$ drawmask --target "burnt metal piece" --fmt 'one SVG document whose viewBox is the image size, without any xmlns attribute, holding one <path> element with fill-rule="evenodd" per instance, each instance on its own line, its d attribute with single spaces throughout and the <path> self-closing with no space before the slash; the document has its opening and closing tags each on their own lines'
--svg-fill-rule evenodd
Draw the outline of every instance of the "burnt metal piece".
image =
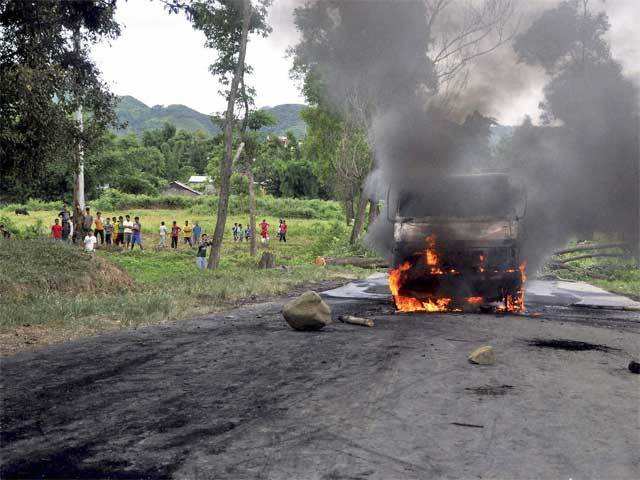
<svg viewBox="0 0 640 480">
<path fill-rule="evenodd" d="M 580 341 L 564 339 L 535 339 L 528 341 L 529 346 L 534 346 L 540 348 L 546 348 L 571 351 L 591 351 L 593 350 L 607 352 L 613 350 L 619 350 L 608 346 Z"/>
<path fill-rule="evenodd" d="M 515 388 L 513 385 L 506 385 L 494 386 L 488 385 L 476 387 L 466 387 L 465 390 L 473 393 L 478 395 L 495 396 L 501 396 L 507 394 L 511 390 Z"/>
</svg>

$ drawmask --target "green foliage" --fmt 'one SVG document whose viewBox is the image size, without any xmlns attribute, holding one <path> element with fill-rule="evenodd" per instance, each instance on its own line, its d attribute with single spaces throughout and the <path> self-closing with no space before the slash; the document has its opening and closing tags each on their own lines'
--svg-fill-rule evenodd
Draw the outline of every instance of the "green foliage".
<svg viewBox="0 0 640 480">
<path fill-rule="evenodd" d="M 313 256 L 337 257 L 350 256 L 371 256 L 374 254 L 369 250 L 360 242 L 353 244 L 349 243 L 350 233 L 349 228 L 343 223 L 336 220 L 329 224 L 323 223 L 317 223 L 313 225 L 314 233 L 314 241 L 310 249 Z"/>
<path fill-rule="evenodd" d="M 294 218 L 313 219 L 332 220 L 342 217 L 342 211 L 340 206 L 337 202 L 314 199 L 307 200 L 303 199 L 285 198 L 279 198 L 268 195 L 264 195 L 256 197 L 256 210 L 258 216 L 272 216 L 278 218 Z M 248 213 L 248 199 L 246 195 L 231 195 L 229 203 L 229 213 L 236 215 Z M 205 201 L 196 201 L 191 209 L 193 213 L 205 214 L 216 210 L 218 201 L 217 197 L 210 197 Z"/>
<path fill-rule="evenodd" d="M 89 204 L 96 210 L 113 211 L 141 208 L 143 209 L 158 208 L 167 208 L 171 209 L 188 208 L 194 205 L 202 197 L 170 196 L 162 196 L 140 195 L 124 193 L 114 189 L 109 189 L 100 197 Z"/>
<path fill-rule="evenodd" d="M 231 184 L 231 193 L 237 195 L 241 195 L 245 194 L 248 190 L 248 181 L 247 177 L 243 174 L 239 173 L 233 173 L 230 180 Z"/>
<path fill-rule="evenodd" d="M 63 1 L 28 2 L 20 0 L 0 1 L 0 29 L 2 36 L 0 47 L 0 84 L 3 90 L 0 99 L 0 190 L 5 198 L 20 199 L 29 197 L 54 198 L 68 191 L 77 144 L 81 139 L 85 151 L 90 151 L 103 131 L 116 120 L 113 110 L 115 98 L 107 90 L 85 46 L 105 38 L 116 38 L 120 29 L 114 18 L 116 1 L 86 2 Z M 85 109 L 84 132 L 80 131 L 73 115 L 80 105 Z M 81 47 L 76 49 L 72 40 L 75 31 Z"/>
</svg>

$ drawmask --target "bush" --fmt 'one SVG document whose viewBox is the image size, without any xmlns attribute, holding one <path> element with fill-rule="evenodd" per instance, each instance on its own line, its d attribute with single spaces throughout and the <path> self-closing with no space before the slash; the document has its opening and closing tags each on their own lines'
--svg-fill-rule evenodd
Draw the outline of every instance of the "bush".
<svg viewBox="0 0 640 480">
<path fill-rule="evenodd" d="M 109 189 L 97 199 L 87 203 L 96 210 L 108 210 L 112 211 L 139 208 L 145 209 L 160 208 L 178 209 L 191 207 L 202 197 L 188 197 L 165 195 L 153 196 L 141 194 L 134 194 L 124 193 L 114 189 Z"/>
<path fill-rule="evenodd" d="M 28 225 L 22 230 L 16 226 L 12 219 L 6 216 L 0 216 L 0 224 L 4 225 L 4 229 L 10 232 L 13 238 L 26 239 L 32 239 L 46 237 L 48 233 L 48 230 L 41 218 L 36 219 L 35 224 Z"/>
<path fill-rule="evenodd" d="M 337 220 L 342 218 L 342 208 L 338 202 L 314 199 L 310 200 L 290 198 L 279 198 L 268 195 L 262 195 L 256 197 L 256 216 L 269 216 L 285 218 L 294 218 L 328 220 Z M 248 214 L 249 204 L 247 195 L 231 195 L 229 203 L 229 213 L 233 215 Z M 205 214 L 217 211 L 218 197 L 210 196 L 203 200 L 199 199 L 191 209 L 192 214 Z"/>
</svg>

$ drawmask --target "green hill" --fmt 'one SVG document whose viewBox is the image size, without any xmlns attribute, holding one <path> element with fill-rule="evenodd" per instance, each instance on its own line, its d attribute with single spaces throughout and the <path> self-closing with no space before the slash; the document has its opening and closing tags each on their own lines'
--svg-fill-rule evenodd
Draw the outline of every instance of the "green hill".
<svg viewBox="0 0 640 480">
<path fill-rule="evenodd" d="M 160 128 L 166 122 L 172 123 L 179 129 L 190 131 L 200 130 L 211 135 L 218 133 L 219 129 L 211 121 L 209 116 L 183 105 L 172 105 L 164 106 L 158 105 L 151 107 L 131 96 L 122 96 L 116 109 L 118 122 L 128 124 L 125 129 L 116 131 L 120 134 L 134 133 L 139 134 L 145 131 Z M 304 105 L 296 104 L 285 104 L 272 107 L 264 107 L 279 120 L 275 126 L 263 129 L 266 133 L 283 134 L 290 129 L 298 137 L 305 135 L 306 127 L 300 116 L 300 112 Z"/>
</svg>

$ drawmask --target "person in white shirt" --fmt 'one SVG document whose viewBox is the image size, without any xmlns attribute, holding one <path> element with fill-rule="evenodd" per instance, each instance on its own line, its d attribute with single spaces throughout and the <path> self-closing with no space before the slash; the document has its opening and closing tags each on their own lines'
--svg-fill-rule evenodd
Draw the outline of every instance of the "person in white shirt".
<svg viewBox="0 0 640 480">
<path fill-rule="evenodd" d="M 165 244 L 167 232 L 167 228 L 164 221 L 162 221 L 160 227 L 159 226 L 160 241 L 158 247 L 163 248 L 166 246 Z"/>
<path fill-rule="evenodd" d="M 133 228 L 133 223 L 131 220 L 130 215 L 126 215 L 124 223 L 123 222 L 124 228 L 124 237 L 126 248 L 130 248 L 129 247 L 131 243 Z"/>
<path fill-rule="evenodd" d="M 95 234 L 91 231 L 89 231 L 85 237 L 84 240 L 84 248 L 85 252 L 92 253 L 94 252 L 94 248 L 97 241 Z"/>
</svg>

